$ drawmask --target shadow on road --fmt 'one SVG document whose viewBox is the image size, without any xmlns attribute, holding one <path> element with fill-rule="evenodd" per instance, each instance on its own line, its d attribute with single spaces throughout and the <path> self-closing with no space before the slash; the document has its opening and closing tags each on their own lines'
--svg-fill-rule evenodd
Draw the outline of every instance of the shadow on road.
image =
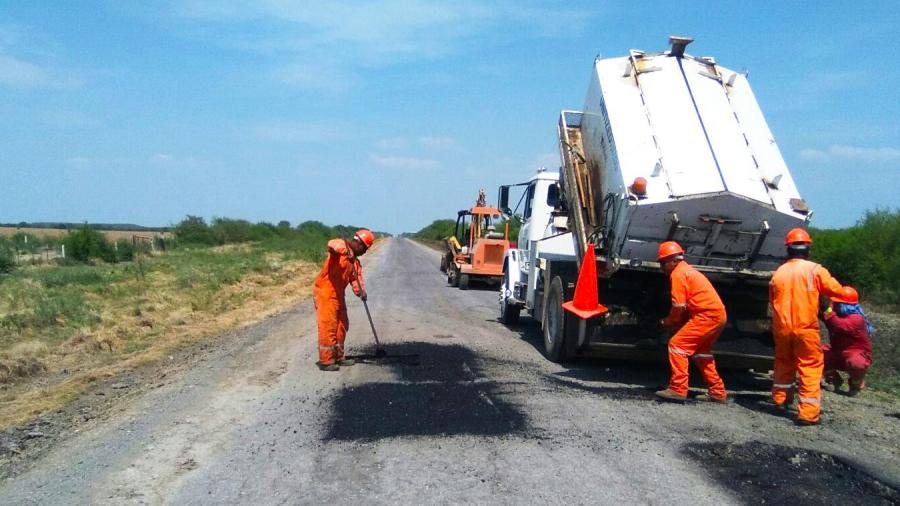
<svg viewBox="0 0 900 506">
<path fill-rule="evenodd" d="M 734 444 L 718 442 L 705 443 L 691 443 L 682 447 L 681 453 L 694 461 L 722 486 L 733 491 L 746 503 L 759 504 L 761 497 L 769 504 L 896 504 L 900 499 L 900 492 L 832 455 L 810 450 L 758 442 Z"/>
<path fill-rule="evenodd" d="M 323 440 L 368 441 L 394 437 L 472 435 L 497 436 L 523 431 L 527 424 L 526 416 L 516 407 L 503 400 L 502 383 L 488 380 L 479 372 L 479 359 L 467 348 L 457 345 L 443 345 L 420 342 L 411 342 L 385 347 L 390 355 L 419 354 L 419 366 L 409 366 L 399 362 L 387 361 L 382 365 L 393 369 L 398 377 L 397 381 L 368 383 L 345 388 L 332 399 L 331 419 L 327 423 Z"/>
<path fill-rule="evenodd" d="M 664 361 L 642 361 L 593 358 L 576 358 L 560 365 L 567 370 L 546 377 L 553 384 L 594 393 L 615 399 L 628 399 L 639 400 L 654 399 L 654 391 L 667 387 L 669 376 L 669 365 Z M 767 375 L 745 370 L 719 370 L 729 392 L 733 392 L 735 402 L 749 409 L 767 413 L 782 414 L 769 410 L 762 401 L 768 400 L 772 381 Z M 537 354 L 544 355 L 543 333 L 539 325 L 531 320 L 526 320 L 509 328 L 520 335 L 521 339 L 531 345 Z M 705 389 L 700 372 L 692 364 L 689 385 L 693 388 Z M 586 385 L 584 383 L 601 383 L 621 384 L 615 387 Z"/>
</svg>

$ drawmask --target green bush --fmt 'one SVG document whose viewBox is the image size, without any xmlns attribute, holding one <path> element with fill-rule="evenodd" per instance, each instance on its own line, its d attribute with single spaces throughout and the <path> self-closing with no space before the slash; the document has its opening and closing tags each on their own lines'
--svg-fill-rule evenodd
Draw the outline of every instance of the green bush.
<svg viewBox="0 0 900 506">
<path fill-rule="evenodd" d="M 173 232 L 178 242 L 185 245 L 213 245 L 214 241 L 209 227 L 202 217 L 188 215 L 185 219 L 175 226 Z"/>
<path fill-rule="evenodd" d="M 0 273 L 7 273 L 12 271 L 15 267 L 15 252 L 7 243 L 7 241 L 3 240 L 0 243 Z"/>
<path fill-rule="evenodd" d="M 112 263 L 117 261 L 116 255 L 114 250 L 103 234 L 86 225 L 81 228 L 71 232 L 65 237 L 64 242 L 67 258 L 75 261 L 84 263 L 94 259 L 98 259 Z"/>
<path fill-rule="evenodd" d="M 842 284 L 849 284 L 859 289 L 863 298 L 889 304 L 900 304 L 900 210 L 891 211 L 878 209 L 867 213 L 855 226 L 845 229 L 811 230 L 813 241 L 812 256 L 814 260 L 823 264 Z"/>
<path fill-rule="evenodd" d="M 449 219 L 443 219 L 434 221 L 414 234 L 414 237 L 422 239 L 435 240 L 442 240 L 453 235 L 455 231 L 456 221 Z"/>
</svg>

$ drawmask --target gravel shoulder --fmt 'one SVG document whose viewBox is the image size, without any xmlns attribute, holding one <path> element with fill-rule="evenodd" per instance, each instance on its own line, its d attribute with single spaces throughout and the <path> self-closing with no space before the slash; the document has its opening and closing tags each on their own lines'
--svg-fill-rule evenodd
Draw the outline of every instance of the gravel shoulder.
<svg viewBox="0 0 900 506">
<path fill-rule="evenodd" d="M 314 309 L 309 302 L 257 324 L 226 334 L 173 360 L 169 368 L 141 371 L 126 387 L 102 386 L 121 393 L 102 416 L 67 426 L 46 448 L 7 468 L 0 489 L 0 504 L 270 504 L 350 501 L 369 503 L 561 503 L 740 504 L 759 501 L 811 504 L 826 502 L 897 503 L 900 499 L 900 407 L 895 400 L 866 394 L 854 399 L 826 392 L 822 427 L 800 428 L 768 411 L 758 402 L 766 398 L 770 380 L 743 372 L 726 372 L 725 381 L 737 400 L 726 405 L 655 403 L 652 392 L 668 378 L 662 365 L 586 360 L 564 365 L 548 362 L 540 355 L 540 328 L 529 322 L 509 329 L 496 322 L 496 292 L 487 289 L 464 292 L 447 287 L 438 268 L 439 253 L 399 237 L 364 258 L 373 319 L 390 354 L 418 354 L 418 360 L 368 360 L 332 374 L 317 371 Z M 362 305 L 350 298 L 349 354 L 368 355 L 374 350 Z"/>
</svg>

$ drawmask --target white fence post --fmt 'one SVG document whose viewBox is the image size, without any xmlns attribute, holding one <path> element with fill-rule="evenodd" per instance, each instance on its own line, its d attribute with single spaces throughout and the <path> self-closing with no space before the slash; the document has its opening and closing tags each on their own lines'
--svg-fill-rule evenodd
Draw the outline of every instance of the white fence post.
<svg viewBox="0 0 900 506">
<path fill-rule="evenodd" d="M 62 244 L 61 247 L 61 256 L 64 260 L 66 258 L 65 245 L 66 244 Z"/>
</svg>

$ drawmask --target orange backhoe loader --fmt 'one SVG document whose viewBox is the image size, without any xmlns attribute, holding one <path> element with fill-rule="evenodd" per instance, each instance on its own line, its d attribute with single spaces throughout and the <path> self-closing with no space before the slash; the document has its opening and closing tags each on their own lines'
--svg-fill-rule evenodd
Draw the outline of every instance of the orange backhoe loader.
<svg viewBox="0 0 900 506">
<path fill-rule="evenodd" d="M 504 232 L 496 232 L 491 220 L 500 220 L 501 209 L 487 206 L 484 189 L 481 189 L 475 207 L 459 211 L 454 234 L 446 239 L 447 251 L 441 261 L 441 271 L 447 273 L 448 283 L 463 290 L 468 289 L 470 281 L 479 280 L 499 283 L 503 274 L 502 270 L 505 253 L 509 247 L 508 234 L 508 225 L 504 226 Z"/>
</svg>

